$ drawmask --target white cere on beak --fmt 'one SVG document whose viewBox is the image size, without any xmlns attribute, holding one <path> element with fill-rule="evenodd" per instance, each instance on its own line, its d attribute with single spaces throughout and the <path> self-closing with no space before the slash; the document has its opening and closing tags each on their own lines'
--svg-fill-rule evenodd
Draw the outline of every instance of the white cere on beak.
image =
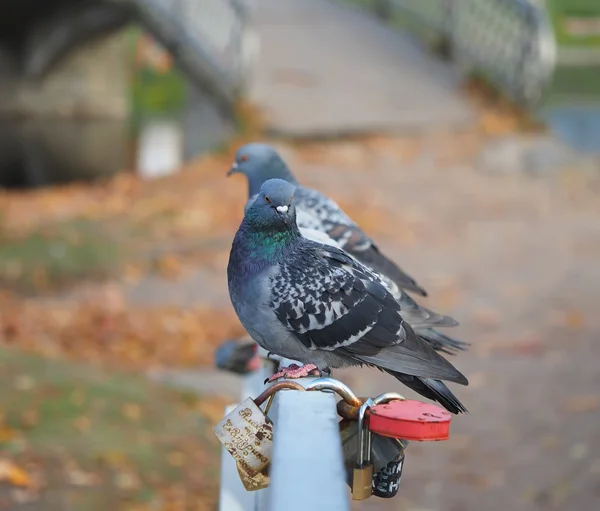
<svg viewBox="0 0 600 511">
<path fill-rule="evenodd" d="M 232 169 L 236 169 L 238 168 L 238 164 L 235 160 L 231 166 Z"/>
<path fill-rule="evenodd" d="M 287 213 L 287 212 L 289 208 L 287 205 L 281 205 L 283 206 L 278 206 L 276 207 L 277 211 L 278 211 L 282 213 Z"/>
</svg>

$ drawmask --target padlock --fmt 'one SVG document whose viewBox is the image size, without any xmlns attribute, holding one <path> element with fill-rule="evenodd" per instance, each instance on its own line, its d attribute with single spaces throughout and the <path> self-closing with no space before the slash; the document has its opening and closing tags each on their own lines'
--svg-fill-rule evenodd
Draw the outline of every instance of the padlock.
<svg viewBox="0 0 600 511">
<path fill-rule="evenodd" d="M 367 410 L 372 404 L 372 400 L 368 399 L 360 406 L 358 421 L 358 449 L 355 467 L 353 470 L 352 495 L 353 500 L 364 500 L 368 498 L 372 495 L 373 466 L 371 459 L 371 443 L 372 439 L 370 431 L 368 427 L 366 414 Z"/>
<path fill-rule="evenodd" d="M 395 458 L 390 461 L 382 468 L 376 472 L 373 478 L 373 495 L 382 498 L 393 498 L 398 492 L 404 464 L 405 456 L 404 448 Z M 385 438 L 378 435 L 373 434 L 374 437 Z"/>
<path fill-rule="evenodd" d="M 437 441 L 449 439 L 450 424 L 452 416 L 449 412 L 433 404 L 412 400 L 394 400 L 373 405 L 370 410 L 369 423 L 370 429 L 380 435 L 395 438 L 399 438 L 416 441 Z"/>
<path fill-rule="evenodd" d="M 398 491 L 398 485 L 401 475 L 401 471 L 396 470 L 407 446 L 409 441 L 379 435 L 371 432 L 372 438 L 371 460 L 373 464 L 373 495 L 383 498 L 390 498 L 396 495 Z M 339 424 L 348 486 L 352 489 L 354 469 L 358 453 L 358 424 L 356 420 L 344 419 Z"/>
<path fill-rule="evenodd" d="M 285 381 L 276 383 L 268 388 L 255 399 L 247 398 L 228 414 L 214 427 L 213 431 L 219 440 L 236 461 L 237 466 L 241 481 L 247 491 L 253 491 L 267 487 L 269 483 L 268 473 L 273 436 L 273 424 L 260 407 L 266 400 L 279 390 L 284 389 L 305 390 L 303 386 L 294 382 Z"/>
<path fill-rule="evenodd" d="M 447 439 L 449 432 L 450 414 L 437 406 L 417 401 L 410 401 L 398 393 L 388 392 L 373 399 L 368 411 L 370 432 L 372 439 L 371 453 L 374 471 L 373 482 L 373 495 L 383 498 L 391 498 L 397 494 L 404 464 L 405 456 L 404 452 L 409 443 L 407 439 L 422 441 Z M 357 445 L 356 437 L 358 430 L 357 422 L 361 408 L 344 400 L 337 403 L 338 411 L 344 419 L 340 423 L 340 431 L 345 459 L 355 460 L 356 451 L 352 447 Z M 351 485 L 354 464 L 346 461 L 348 484 Z"/>
</svg>

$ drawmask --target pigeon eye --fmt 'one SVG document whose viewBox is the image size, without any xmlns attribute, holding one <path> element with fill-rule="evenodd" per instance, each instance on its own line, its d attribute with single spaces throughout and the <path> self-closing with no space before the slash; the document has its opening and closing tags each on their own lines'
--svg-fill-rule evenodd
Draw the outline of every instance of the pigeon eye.
<svg viewBox="0 0 600 511">
<path fill-rule="evenodd" d="M 271 201 L 269 198 L 269 197 L 265 196 L 265 200 L 267 204 L 268 202 L 270 205 Z"/>
<path fill-rule="evenodd" d="M 241 158 L 242 161 L 244 162 L 248 160 L 248 156 L 246 155 L 242 155 Z"/>
</svg>

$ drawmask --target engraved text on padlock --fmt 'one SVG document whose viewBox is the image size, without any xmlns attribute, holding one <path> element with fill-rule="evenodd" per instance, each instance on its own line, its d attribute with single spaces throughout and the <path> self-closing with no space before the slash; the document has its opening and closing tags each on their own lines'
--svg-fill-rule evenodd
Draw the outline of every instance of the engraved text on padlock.
<svg viewBox="0 0 600 511">
<path fill-rule="evenodd" d="M 268 483 L 268 478 L 266 474 L 269 465 L 273 436 L 273 426 L 260 408 L 251 398 L 247 398 L 217 424 L 213 430 L 220 441 L 236 461 L 244 487 L 250 491 L 266 487 Z"/>
</svg>

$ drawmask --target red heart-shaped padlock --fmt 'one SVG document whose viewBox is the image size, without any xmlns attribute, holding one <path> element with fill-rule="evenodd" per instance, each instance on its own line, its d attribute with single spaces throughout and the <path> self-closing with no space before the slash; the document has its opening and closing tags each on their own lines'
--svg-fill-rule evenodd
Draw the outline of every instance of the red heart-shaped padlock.
<svg viewBox="0 0 600 511">
<path fill-rule="evenodd" d="M 449 438 L 451 414 L 438 406 L 414 400 L 395 400 L 390 402 L 373 406 L 370 410 L 369 423 L 369 429 L 374 433 L 384 436 L 415 441 L 434 441 L 445 440 Z"/>
</svg>

